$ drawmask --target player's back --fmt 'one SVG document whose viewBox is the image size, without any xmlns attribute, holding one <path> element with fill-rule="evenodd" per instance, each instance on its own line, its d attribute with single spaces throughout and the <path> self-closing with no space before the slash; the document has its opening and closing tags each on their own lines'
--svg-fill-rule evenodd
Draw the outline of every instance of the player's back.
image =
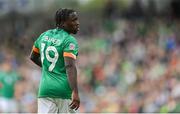
<svg viewBox="0 0 180 114">
<path fill-rule="evenodd" d="M 40 36 L 40 51 L 41 57 L 42 67 L 44 71 L 47 71 L 58 74 L 65 73 L 64 64 L 63 52 L 64 44 L 63 45 L 65 38 L 69 37 L 69 34 L 68 34 L 61 29 L 51 29 L 53 30 L 48 30 L 48 31 L 42 34 L 42 36 Z"/>
<path fill-rule="evenodd" d="M 66 46 L 68 41 L 76 42 L 74 38 L 69 34 L 63 30 L 61 29 L 53 29 L 45 32 L 39 37 L 35 43 L 36 46 L 39 47 L 40 54 L 41 58 L 42 68 L 42 78 L 39 91 L 39 97 L 51 97 L 58 98 L 56 97 L 65 98 L 70 98 L 72 92 L 69 85 L 67 77 L 66 72 L 63 54 L 64 50 Z"/>
</svg>

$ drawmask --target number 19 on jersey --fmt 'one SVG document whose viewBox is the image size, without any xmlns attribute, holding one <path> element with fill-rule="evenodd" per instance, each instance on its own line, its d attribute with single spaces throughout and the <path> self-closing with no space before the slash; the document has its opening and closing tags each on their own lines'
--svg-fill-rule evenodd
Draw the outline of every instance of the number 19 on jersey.
<svg viewBox="0 0 180 114">
<path fill-rule="evenodd" d="M 46 44 L 45 43 L 41 43 L 41 50 L 42 48 L 41 53 L 41 61 L 43 65 L 44 59 L 46 56 L 47 60 L 47 61 L 51 63 L 49 67 L 48 68 L 49 71 L 52 71 L 54 68 L 58 59 L 59 55 L 57 50 L 55 46 L 49 46 L 45 49 Z M 54 57 L 52 57 L 50 56 L 50 52 L 51 50 L 54 54 Z"/>
</svg>

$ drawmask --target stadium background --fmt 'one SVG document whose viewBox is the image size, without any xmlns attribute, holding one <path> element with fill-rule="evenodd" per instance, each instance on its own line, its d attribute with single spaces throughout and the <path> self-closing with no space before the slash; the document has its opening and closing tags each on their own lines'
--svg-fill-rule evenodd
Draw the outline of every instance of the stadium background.
<svg viewBox="0 0 180 114">
<path fill-rule="evenodd" d="M 73 8 L 78 11 L 79 15 L 81 32 L 76 35 L 80 48 L 79 54 L 77 62 L 78 68 L 78 78 L 81 102 L 81 106 L 78 112 L 180 112 L 180 81 L 180 52 L 179 48 L 180 40 L 180 25 L 179 16 L 180 2 L 177 0 L 0 0 L 0 80 L 5 76 L 10 77 L 14 75 L 19 75 L 21 79 L 14 82 L 14 91 L 8 91 L 8 89 L 0 90 L 0 105 L 3 105 L 5 99 L 10 104 L 6 106 L 7 111 L 12 111 L 10 105 L 12 100 L 15 105 L 15 112 L 36 112 L 37 106 L 37 99 L 36 97 L 41 73 L 40 68 L 33 64 L 28 58 L 34 41 L 43 31 L 54 27 L 54 14 L 57 9 L 63 7 Z M 7 86 L 0 84 L 1 88 Z M 0 112 L 4 112 L 1 109 L 0 107 Z"/>
</svg>

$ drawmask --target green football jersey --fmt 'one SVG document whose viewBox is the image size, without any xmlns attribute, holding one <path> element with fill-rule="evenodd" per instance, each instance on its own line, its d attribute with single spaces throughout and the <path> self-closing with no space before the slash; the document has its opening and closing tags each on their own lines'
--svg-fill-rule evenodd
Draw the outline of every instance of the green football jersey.
<svg viewBox="0 0 180 114">
<path fill-rule="evenodd" d="M 78 54 L 78 44 L 76 39 L 71 35 L 62 29 L 51 29 L 53 30 L 49 30 L 41 34 L 37 40 L 35 41 L 33 51 L 40 53 L 41 60 L 42 64 L 42 78 L 41 78 L 39 90 L 38 97 L 48 97 L 55 98 L 70 99 L 71 97 L 72 91 L 69 84 L 68 79 L 66 72 L 65 66 L 64 57 L 65 56 L 71 57 L 75 59 Z"/>
<path fill-rule="evenodd" d="M 13 71 L 9 72 L 0 71 L 0 83 L 2 87 L 0 89 L 0 95 L 6 98 L 10 98 L 9 99 L 14 97 L 14 91 L 15 87 L 14 89 L 16 83 L 20 78 L 18 74 L 16 74 L 18 73 Z"/>
</svg>

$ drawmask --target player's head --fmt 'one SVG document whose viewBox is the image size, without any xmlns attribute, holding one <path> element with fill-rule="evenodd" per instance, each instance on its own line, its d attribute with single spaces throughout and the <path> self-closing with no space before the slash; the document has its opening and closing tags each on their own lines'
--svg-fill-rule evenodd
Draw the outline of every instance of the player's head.
<svg viewBox="0 0 180 114">
<path fill-rule="evenodd" d="M 79 30 L 79 22 L 77 14 L 77 12 L 71 9 L 59 9 L 56 13 L 55 15 L 56 27 L 62 28 L 63 29 L 69 33 L 71 33 L 76 34 Z"/>
</svg>

